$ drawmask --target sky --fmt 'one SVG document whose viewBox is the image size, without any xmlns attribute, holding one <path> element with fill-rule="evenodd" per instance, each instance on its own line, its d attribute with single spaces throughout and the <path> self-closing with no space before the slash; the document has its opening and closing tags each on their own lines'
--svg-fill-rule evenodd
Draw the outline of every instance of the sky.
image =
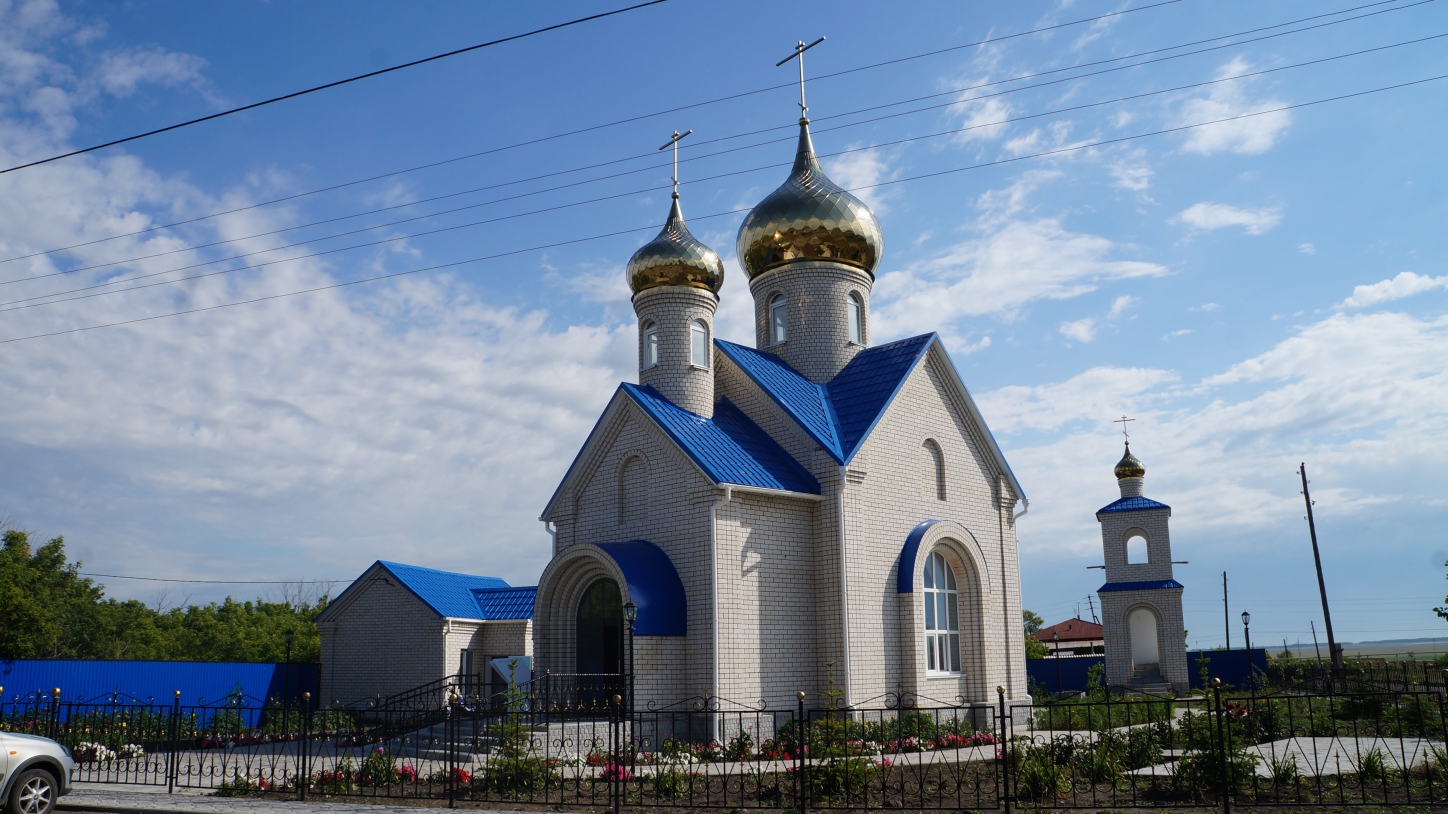
<svg viewBox="0 0 1448 814">
<path fill-rule="evenodd" d="M 1123 414 L 1151 496 L 1172 506 L 1172 539 L 1191 645 L 1223 644 L 1222 572 L 1228 573 L 1232 644 L 1241 646 L 1240 611 L 1251 611 L 1253 644 L 1309 643 L 1322 620 L 1297 467 L 1306 463 L 1338 639 L 1432 638 L 1448 629 L 1432 612 L 1448 591 L 1448 291 L 1444 124 L 1448 75 L 1448 4 L 1407 0 L 1101 2 L 670 2 L 458 56 L 0 177 L 0 518 L 43 537 L 61 535 L 87 573 L 201 580 L 331 580 L 334 592 L 378 558 L 534 583 L 550 553 L 538 514 L 620 380 L 634 381 L 635 327 L 622 267 L 667 215 L 669 134 L 693 129 L 681 152 L 682 207 L 693 232 L 726 260 L 718 336 L 750 344 L 751 303 L 733 244 L 743 214 L 786 177 L 798 110 L 792 44 L 828 37 L 804 58 L 815 143 L 829 175 L 873 206 L 886 236 L 871 305 L 876 342 L 938 331 L 1031 501 L 1018 529 L 1025 604 L 1051 623 L 1089 612 L 1102 555 L 1095 510 L 1115 499 Z M 535 4 L 0 1 L 0 169 L 383 67 L 623 6 L 588 0 Z M 148 582 L 105 577 L 108 595 L 160 604 L 280 594 L 282 586 Z"/>
</svg>

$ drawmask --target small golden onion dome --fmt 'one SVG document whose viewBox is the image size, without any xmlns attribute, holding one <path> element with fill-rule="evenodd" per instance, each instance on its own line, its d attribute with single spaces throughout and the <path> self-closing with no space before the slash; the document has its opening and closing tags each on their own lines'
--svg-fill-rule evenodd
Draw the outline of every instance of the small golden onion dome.
<svg viewBox="0 0 1448 814">
<path fill-rule="evenodd" d="M 1145 477 L 1145 466 L 1130 452 L 1129 443 L 1127 443 L 1124 455 L 1114 468 L 1115 478 L 1120 479 Z"/>
<path fill-rule="evenodd" d="M 626 274 L 631 290 L 636 294 L 652 288 L 664 286 L 682 286 L 706 289 L 717 295 L 723 284 L 724 268 L 722 261 L 716 252 L 692 236 L 684 222 L 677 194 L 675 192 L 669 218 L 657 237 L 636 251 L 627 263 Z"/>
<path fill-rule="evenodd" d="M 807 119 L 801 117 L 797 156 L 787 181 L 753 208 L 740 227 L 736 247 L 741 264 L 752 279 L 770 270 L 796 260 L 831 260 L 860 268 L 872 276 L 882 257 L 883 238 L 877 218 L 863 202 L 828 179 L 821 169 L 812 144 Z"/>
</svg>

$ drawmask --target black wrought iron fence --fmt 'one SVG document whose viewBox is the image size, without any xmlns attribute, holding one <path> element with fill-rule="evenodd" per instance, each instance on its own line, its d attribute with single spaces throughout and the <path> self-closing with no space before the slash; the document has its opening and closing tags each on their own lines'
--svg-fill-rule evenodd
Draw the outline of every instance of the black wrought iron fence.
<svg viewBox="0 0 1448 814">
<path fill-rule="evenodd" d="M 629 709 L 626 694 L 586 684 L 553 694 L 521 685 L 492 698 L 448 696 L 431 717 L 418 716 L 419 708 L 321 709 L 235 697 L 205 704 L 157 703 L 119 697 L 82 701 L 41 694 L 0 705 L 0 729 L 54 737 L 77 758 L 75 781 L 207 789 L 221 795 L 264 794 L 302 798 L 414 798 L 559 806 L 778 809 L 894 808 L 907 810 L 1049 808 L 1413 805 L 1448 805 L 1448 748 L 1443 691 L 1224 693 L 1220 688 L 1188 698 L 1102 696 L 1029 706 L 944 704 L 927 699 L 886 698 L 881 709 L 817 709 L 800 698 L 793 708 L 776 709 L 698 698 L 663 708 Z"/>
</svg>

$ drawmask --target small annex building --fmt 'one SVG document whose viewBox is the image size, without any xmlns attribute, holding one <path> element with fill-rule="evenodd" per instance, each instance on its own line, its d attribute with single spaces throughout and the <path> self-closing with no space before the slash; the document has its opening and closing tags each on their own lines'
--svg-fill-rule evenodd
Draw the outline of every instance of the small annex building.
<svg viewBox="0 0 1448 814">
<path fill-rule="evenodd" d="M 506 688 L 509 661 L 519 658 L 524 680 L 532 651 L 532 615 L 536 587 L 513 587 L 499 577 L 462 574 L 378 560 L 331 602 L 316 618 L 321 638 L 321 704 L 331 706 L 395 694 L 453 675 L 478 681 L 479 690 L 490 694 Z"/>
<path fill-rule="evenodd" d="M 1041 629 L 1030 635 L 1046 645 L 1053 655 L 1058 651 L 1063 655 L 1071 656 L 1100 654 L 1104 652 L 1104 629 L 1101 624 L 1083 619 L 1079 616 Z"/>
</svg>

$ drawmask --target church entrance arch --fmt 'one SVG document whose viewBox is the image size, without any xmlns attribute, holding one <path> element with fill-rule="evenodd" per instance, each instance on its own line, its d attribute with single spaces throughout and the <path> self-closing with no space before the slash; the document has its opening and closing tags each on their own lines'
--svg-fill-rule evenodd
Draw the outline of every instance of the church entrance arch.
<svg viewBox="0 0 1448 814">
<path fill-rule="evenodd" d="M 623 629 L 621 593 L 617 582 L 610 578 L 600 578 L 591 583 L 584 593 L 577 610 L 576 640 L 576 669 L 579 674 L 605 674 L 616 675 L 622 673 Z"/>
<path fill-rule="evenodd" d="M 1147 607 L 1137 607 L 1128 613 L 1128 626 L 1130 634 L 1132 659 L 1133 664 L 1138 665 L 1155 664 L 1159 663 L 1157 621 L 1155 613 Z"/>
</svg>

